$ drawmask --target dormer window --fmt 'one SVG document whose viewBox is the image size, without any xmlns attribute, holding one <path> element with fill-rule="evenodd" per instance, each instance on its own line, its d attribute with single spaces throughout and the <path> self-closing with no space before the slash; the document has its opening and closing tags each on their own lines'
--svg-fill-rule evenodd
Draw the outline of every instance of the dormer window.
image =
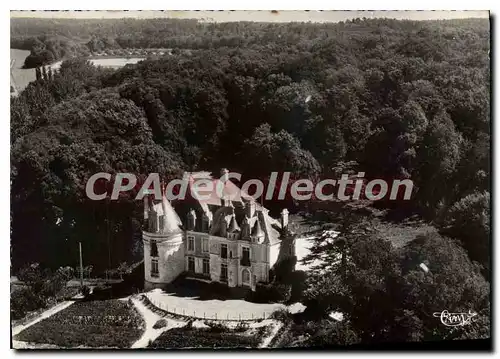
<svg viewBox="0 0 500 359">
<path fill-rule="evenodd" d="M 205 233 L 207 233 L 209 230 L 209 219 L 206 214 L 204 214 L 201 221 L 202 226 L 201 231 Z"/>
</svg>

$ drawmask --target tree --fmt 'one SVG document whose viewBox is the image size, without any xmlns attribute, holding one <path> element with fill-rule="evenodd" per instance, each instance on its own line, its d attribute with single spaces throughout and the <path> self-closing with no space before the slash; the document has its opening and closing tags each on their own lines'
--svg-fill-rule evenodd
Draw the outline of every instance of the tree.
<svg viewBox="0 0 500 359">
<path fill-rule="evenodd" d="M 447 235 L 460 240 L 463 246 L 468 252 L 471 259 L 477 261 L 482 265 L 484 269 L 483 273 L 489 278 L 490 261 L 490 249 L 491 245 L 490 240 L 491 231 L 490 226 L 490 192 L 484 192 L 480 193 L 476 192 L 465 197 L 453 204 L 447 211 L 441 225 L 442 231 Z"/>
<path fill-rule="evenodd" d="M 115 260 L 123 261 L 130 258 L 129 249 L 134 246 L 132 218 L 142 205 L 134 200 L 136 193 L 124 193 L 117 202 L 93 201 L 86 197 L 85 187 L 90 176 L 99 172 L 117 173 L 124 172 L 139 174 L 159 173 L 166 178 L 179 177 L 178 167 L 182 165 L 152 139 L 151 130 L 142 111 L 129 100 L 121 99 L 117 93 L 104 91 L 90 94 L 64 102 L 44 114 L 45 124 L 19 140 L 13 151 L 13 161 L 17 172 L 12 184 L 13 232 L 14 263 L 18 265 L 20 261 L 37 258 L 43 260 L 48 266 L 73 265 L 77 259 L 75 242 L 82 241 L 85 253 L 89 253 L 89 260 L 99 270 L 108 265 L 108 243 L 112 243 Z M 96 191 L 108 190 L 97 186 Z M 99 246 L 105 251 L 96 251 Z M 27 220 L 32 226 L 25 226 Z M 33 178 L 39 179 L 34 185 Z"/>
<path fill-rule="evenodd" d="M 447 184 L 460 160 L 462 141 L 461 135 L 456 131 L 453 123 L 448 115 L 445 111 L 440 111 L 433 120 L 419 145 L 418 177 L 417 179 L 419 187 L 418 192 L 418 199 L 422 203 L 423 207 L 432 212 L 440 201 L 446 201 L 450 196 L 450 192 L 453 188 Z"/>
<path fill-rule="evenodd" d="M 276 171 L 280 172 L 289 171 L 298 176 L 314 177 L 320 172 L 319 164 L 309 151 L 302 149 L 299 141 L 289 133 L 283 130 L 277 133 L 272 133 L 270 124 L 263 124 L 256 129 L 252 137 L 245 141 L 245 145 L 244 152 L 250 160 L 249 165 L 251 172 L 263 176 L 268 176 L 272 171 Z"/>
<path fill-rule="evenodd" d="M 443 237 L 436 233 L 417 237 L 405 247 L 401 249 L 394 249 L 389 242 L 365 225 L 354 225 L 343 236 L 343 241 L 347 242 L 347 272 L 343 274 L 344 263 L 338 260 L 338 247 L 331 241 L 312 249 L 312 258 L 320 255 L 325 262 L 308 280 L 309 285 L 306 294 L 308 310 L 326 314 L 333 310 L 341 311 L 363 343 L 391 341 L 413 341 L 457 338 L 467 335 L 472 338 L 472 332 L 477 333 L 482 337 L 488 332 L 489 287 L 476 266 L 468 259 L 466 252 L 450 239 Z M 481 326 L 470 332 L 464 327 L 451 331 L 431 314 L 445 310 L 452 312 L 467 312 L 471 310 L 479 313 Z M 420 267 L 421 262 L 429 268 L 428 272 L 423 271 Z M 322 252 L 316 252 L 321 246 Z"/>
</svg>

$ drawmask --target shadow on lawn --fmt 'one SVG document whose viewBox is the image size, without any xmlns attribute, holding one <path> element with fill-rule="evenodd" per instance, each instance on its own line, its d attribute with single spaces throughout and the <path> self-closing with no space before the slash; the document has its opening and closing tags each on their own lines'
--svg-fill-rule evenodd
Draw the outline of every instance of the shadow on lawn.
<svg viewBox="0 0 500 359">
<path fill-rule="evenodd" d="M 183 277 L 179 277 L 171 283 L 166 285 L 162 288 L 164 292 L 177 297 L 184 297 L 195 298 L 198 300 L 217 300 L 240 299 L 245 299 L 248 295 L 250 291 L 248 289 L 240 288 L 230 288 L 220 283 L 215 282 L 207 283 Z"/>
<path fill-rule="evenodd" d="M 123 281 L 116 283 L 111 283 L 94 287 L 92 293 L 85 298 L 84 301 L 104 300 L 121 298 L 141 292 L 144 290 L 144 265 L 142 262 L 140 265 L 136 266 L 132 272 L 123 276 Z"/>
</svg>

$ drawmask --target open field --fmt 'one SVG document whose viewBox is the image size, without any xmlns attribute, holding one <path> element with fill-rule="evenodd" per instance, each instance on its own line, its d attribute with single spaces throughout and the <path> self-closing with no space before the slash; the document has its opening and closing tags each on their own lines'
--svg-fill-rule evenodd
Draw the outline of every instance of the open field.
<svg viewBox="0 0 500 359">
<path fill-rule="evenodd" d="M 27 328 L 14 337 L 15 340 L 32 343 L 51 344 L 63 347 L 75 347 L 79 346 L 97 348 L 129 348 L 142 334 L 144 326 L 144 321 L 129 302 L 117 300 L 108 300 L 104 301 L 79 302 Z"/>
<path fill-rule="evenodd" d="M 31 82 L 36 80 L 35 68 L 25 69 L 23 67 L 26 58 L 30 53 L 28 50 L 10 49 L 11 61 L 15 61 L 11 70 L 14 84 L 12 84 L 18 92 L 23 90 Z M 100 66 L 108 68 L 118 69 L 128 64 L 135 64 L 145 59 L 145 57 L 134 57 L 105 55 L 103 56 L 98 56 L 90 58 L 88 60 L 96 66 Z M 63 60 L 53 63 L 51 66 L 53 70 L 57 70 L 60 66 Z"/>
<path fill-rule="evenodd" d="M 14 84 L 10 84 L 15 87 L 17 91 L 21 91 L 23 89 L 32 81 L 36 80 L 35 69 L 23 69 L 24 61 L 26 57 L 30 54 L 30 51 L 24 50 L 14 49 L 10 49 L 11 62 L 14 61 L 14 64 L 11 69 L 12 76 L 11 81 L 13 76 Z"/>
</svg>

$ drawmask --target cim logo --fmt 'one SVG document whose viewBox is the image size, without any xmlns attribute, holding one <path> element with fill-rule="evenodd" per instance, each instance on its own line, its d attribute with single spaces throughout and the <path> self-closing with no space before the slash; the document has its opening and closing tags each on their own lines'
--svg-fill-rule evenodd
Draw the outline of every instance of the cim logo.
<svg viewBox="0 0 500 359">
<path fill-rule="evenodd" d="M 472 318 L 477 315 L 477 313 L 469 310 L 469 313 L 451 313 L 446 310 L 441 312 L 437 312 L 433 313 L 433 317 L 439 317 L 442 323 L 446 326 L 454 327 L 457 326 L 463 326 L 472 322 Z"/>
</svg>

